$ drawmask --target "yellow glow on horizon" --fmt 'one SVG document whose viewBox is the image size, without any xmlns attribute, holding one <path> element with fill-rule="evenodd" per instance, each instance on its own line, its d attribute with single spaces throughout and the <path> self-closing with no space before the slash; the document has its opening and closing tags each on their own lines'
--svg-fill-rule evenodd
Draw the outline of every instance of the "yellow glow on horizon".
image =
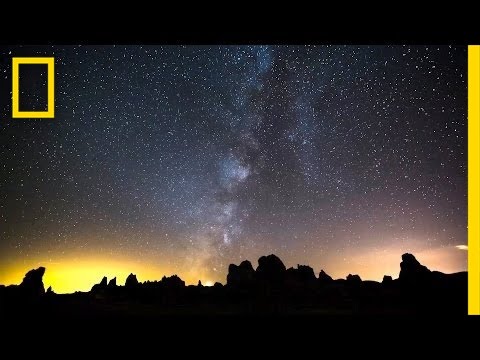
<svg viewBox="0 0 480 360">
<path fill-rule="evenodd" d="M 160 280 L 164 275 L 169 276 L 174 274 L 175 272 L 161 266 L 149 264 L 145 262 L 140 263 L 126 259 L 91 258 L 69 259 L 54 262 L 44 261 L 31 261 L 27 263 L 13 263 L 12 266 L 2 270 L 0 276 L 0 284 L 8 285 L 13 284 L 20 284 L 24 276 L 29 270 L 43 266 L 47 269 L 43 278 L 43 282 L 46 290 L 50 285 L 55 293 L 72 293 L 76 291 L 89 291 L 93 285 L 99 283 L 105 275 L 109 281 L 115 276 L 117 285 L 124 285 L 127 276 L 131 273 L 135 274 L 139 282 L 150 280 Z M 178 274 L 187 283 L 197 284 L 198 279 L 185 278 Z"/>
<path fill-rule="evenodd" d="M 178 275 L 187 284 L 197 285 L 200 279 L 204 286 L 212 286 L 217 281 L 225 284 L 229 265 L 213 268 L 211 263 L 199 261 L 193 254 L 188 257 L 180 254 L 152 253 L 127 255 L 123 254 L 101 254 L 72 252 L 70 255 L 49 253 L 48 257 L 41 256 L 27 260 L 10 257 L 7 262 L 0 263 L 0 285 L 20 284 L 27 271 L 43 265 L 46 269 L 43 280 L 45 287 L 51 286 L 56 293 L 72 293 L 76 291 L 88 291 L 106 276 L 109 282 L 113 277 L 117 277 L 117 285 L 124 285 L 126 277 L 131 273 L 135 274 L 140 282 L 160 280 L 164 276 Z M 381 281 L 385 274 L 397 279 L 400 269 L 401 255 L 406 252 L 413 253 L 420 262 L 431 269 L 448 273 L 466 270 L 466 251 L 460 250 L 458 246 L 431 248 L 423 246 L 423 241 L 413 239 L 406 244 L 388 244 L 382 247 L 367 247 L 360 249 L 348 248 L 337 251 L 332 250 L 327 256 L 321 252 L 313 252 L 302 258 L 301 254 L 276 251 L 269 249 L 257 249 L 253 252 L 245 253 L 239 257 L 224 259 L 224 264 L 234 263 L 238 264 L 243 260 L 250 260 L 255 270 L 257 266 L 257 260 L 262 254 L 276 253 L 287 267 L 296 267 L 298 263 L 312 266 L 317 277 L 321 269 L 334 278 L 345 278 L 349 273 L 359 274 L 362 279 Z"/>
</svg>

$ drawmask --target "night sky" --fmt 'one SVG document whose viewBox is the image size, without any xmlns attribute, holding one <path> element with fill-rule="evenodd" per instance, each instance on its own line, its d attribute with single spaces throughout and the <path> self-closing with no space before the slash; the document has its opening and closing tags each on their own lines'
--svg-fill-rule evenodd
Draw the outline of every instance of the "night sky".
<svg viewBox="0 0 480 360">
<path fill-rule="evenodd" d="M 402 253 L 409 251 L 430 268 L 446 272 L 466 270 L 467 210 L 466 46 L 123 46 L 1 47 L 0 59 L 0 284 L 19 283 L 27 270 L 42 265 L 46 267 L 45 283 L 58 292 L 87 290 L 104 276 L 117 277 L 120 284 L 131 271 L 143 282 L 176 273 L 188 283 L 225 281 L 228 265 L 248 258 L 256 267 L 258 256 L 276 253 L 288 267 L 305 263 L 338 278 L 357 272 L 363 279 L 380 280 L 385 273 L 397 278 Z M 11 57 L 55 56 L 55 119 L 11 119 Z M 46 67 L 20 66 L 21 110 L 44 110 L 46 102 Z"/>
</svg>

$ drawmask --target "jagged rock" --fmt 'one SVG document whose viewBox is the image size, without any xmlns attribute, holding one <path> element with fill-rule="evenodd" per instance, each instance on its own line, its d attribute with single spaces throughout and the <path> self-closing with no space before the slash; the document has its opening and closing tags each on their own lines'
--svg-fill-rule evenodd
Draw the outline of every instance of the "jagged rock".
<svg viewBox="0 0 480 360">
<path fill-rule="evenodd" d="M 239 266 L 232 264 L 229 265 L 229 269 L 227 277 L 227 285 L 234 287 L 245 287 L 251 285 L 254 280 L 255 272 L 252 265 L 249 261 L 246 260 L 241 262 Z"/>
<path fill-rule="evenodd" d="M 309 266 L 303 265 L 297 265 L 297 268 L 291 268 L 287 269 L 287 277 L 288 277 L 290 281 L 294 281 L 303 283 L 314 282 L 316 279 L 313 269 Z"/>
<path fill-rule="evenodd" d="M 96 292 L 103 291 L 107 288 L 107 278 L 108 277 L 104 276 L 101 281 L 100 283 L 93 285 L 92 289 L 91 290 L 92 292 Z"/>
<path fill-rule="evenodd" d="M 257 278 L 258 279 L 271 285 L 278 285 L 282 284 L 285 278 L 286 272 L 286 268 L 282 261 L 275 255 L 271 254 L 272 255 L 264 256 L 260 257 L 258 261 L 259 265 L 257 268 L 255 273 Z"/>
<path fill-rule="evenodd" d="M 320 281 L 318 282 L 325 283 L 332 282 L 333 280 L 331 276 L 330 276 L 322 269 L 319 274 L 318 280 Z"/>
<path fill-rule="evenodd" d="M 355 274 L 354 275 L 350 274 L 346 277 L 347 283 L 354 284 L 360 284 L 362 281 L 359 275 Z"/>
<path fill-rule="evenodd" d="M 116 284 L 116 277 L 112 278 L 108 283 L 108 287 L 111 288 L 109 287 L 114 287 L 118 286 Z"/>
<path fill-rule="evenodd" d="M 303 281 L 315 281 L 316 279 L 314 271 L 310 266 L 306 265 L 297 265 L 297 273 L 302 280 Z"/>
<path fill-rule="evenodd" d="M 22 282 L 19 286 L 28 296 L 40 296 L 45 294 L 44 284 L 42 279 L 45 272 L 45 267 L 39 267 L 38 269 L 34 269 L 27 272 Z"/>
<path fill-rule="evenodd" d="M 201 281 L 202 280 L 199 280 L 197 286 L 198 287 L 203 287 L 203 285 Z"/>
<path fill-rule="evenodd" d="M 388 275 L 384 275 L 382 282 L 382 284 L 389 284 L 393 282 L 393 281 L 392 277 Z"/>
<path fill-rule="evenodd" d="M 400 264 L 401 271 L 400 269 L 399 280 L 403 283 L 416 283 L 430 280 L 431 276 L 431 271 L 425 266 L 420 264 L 413 254 L 408 253 L 402 254 L 402 261 Z"/>
<path fill-rule="evenodd" d="M 138 281 L 136 277 L 137 276 L 132 273 L 131 274 L 130 273 L 126 279 L 125 286 L 127 288 L 134 288 L 138 286 Z"/>
<path fill-rule="evenodd" d="M 49 286 L 46 292 L 46 295 L 53 295 L 54 293 L 54 291 L 53 291 L 51 286 Z"/>
<path fill-rule="evenodd" d="M 173 275 L 169 277 L 164 276 L 162 279 L 161 283 L 167 288 L 181 288 L 185 287 L 185 283 L 181 278 L 176 275 Z"/>
</svg>

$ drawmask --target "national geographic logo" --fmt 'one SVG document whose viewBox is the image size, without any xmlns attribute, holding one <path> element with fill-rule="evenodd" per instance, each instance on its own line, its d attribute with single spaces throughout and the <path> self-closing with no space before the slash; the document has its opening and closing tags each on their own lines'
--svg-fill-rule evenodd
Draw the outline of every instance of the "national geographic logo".
<svg viewBox="0 0 480 360">
<path fill-rule="evenodd" d="M 12 118 L 54 118 L 54 92 L 55 82 L 54 59 L 53 57 L 12 57 Z M 20 111 L 19 103 L 20 101 L 19 70 L 19 69 L 20 65 L 47 65 L 47 111 Z"/>
</svg>

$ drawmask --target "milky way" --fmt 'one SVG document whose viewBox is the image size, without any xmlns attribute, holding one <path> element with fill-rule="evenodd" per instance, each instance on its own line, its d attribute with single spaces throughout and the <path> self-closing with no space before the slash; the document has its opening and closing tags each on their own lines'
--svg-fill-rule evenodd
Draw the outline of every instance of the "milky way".
<svg viewBox="0 0 480 360">
<path fill-rule="evenodd" d="M 465 270 L 466 264 L 466 186 L 466 47 L 442 46 L 78 46 L 0 47 L 0 190 L 0 283 L 14 281 L 27 267 L 42 264 L 48 268 L 84 266 L 84 261 L 97 262 L 119 261 L 118 268 L 131 267 L 143 279 L 175 272 L 191 283 L 199 279 L 224 282 L 228 264 L 270 253 L 278 254 L 289 267 L 303 262 L 340 278 L 353 271 L 367 278 L 380 278 L 385 274 L 397 275 L 401 253 L 409 250 L 430 266 L 447 272 Z M 11 118 L 11 56 L 55 56 L 56 71 L 55 120 L 20 120 Z M 24 71 L 20 79 L 23 106 L 38 109 L 45 103 L 45 73 Z"/>
</svg>

